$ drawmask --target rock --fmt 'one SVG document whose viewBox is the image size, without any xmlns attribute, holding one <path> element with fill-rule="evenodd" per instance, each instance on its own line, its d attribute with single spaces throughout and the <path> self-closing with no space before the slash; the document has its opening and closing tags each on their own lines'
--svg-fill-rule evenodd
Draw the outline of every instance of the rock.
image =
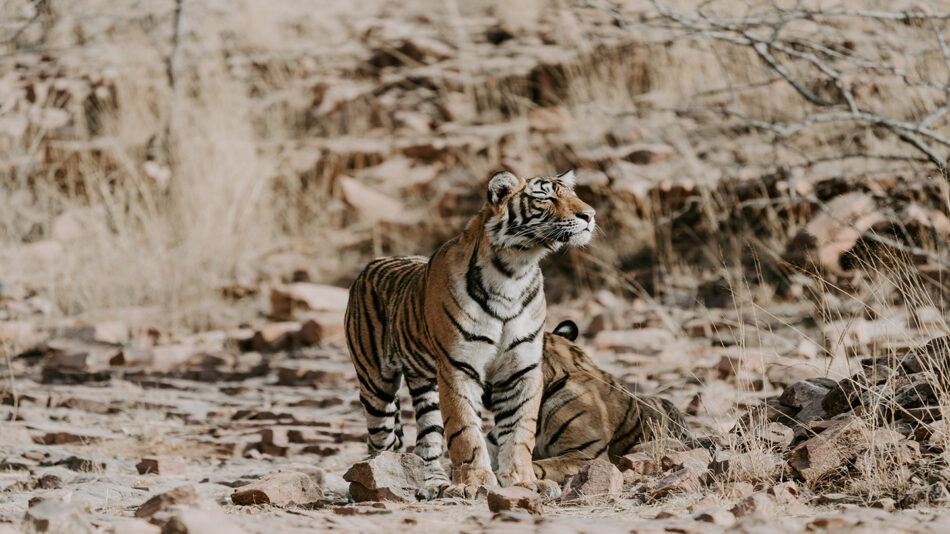
<svg viewBox="0 0 950 534">
<path fill-rule="evenodd" d="M 345 176 L 339 176 L 339 182 L 345 202 L 357 210 L 363 219 L 372 222 L 383 222 L 399 224 L 410 224 L 417 221 L 418 217 L 411 214 L 409 212 L 400 200 L 382 193 L 376 189 L 366 185 L 355 179 Z M 437 157 L 428 151 L 420 149 L 413 150 L 407 149 L 404 153 L 411 157 L 422 157 L 422 159 L 434 159 Z"/>
<path fill-rule="evenodd" d="M 617 467 L 605 460 L 599 458 L 594 460 L 568 479 L 565 484 L 561 499 L 562 503 L 579 499 L 600 498 L 618 495 L 623 487 L 623 476 Z"/>
<path fill-rule="evenodd" d="M 648 144 L 644 143 L 624 146 L 618 148 L 619 153 L 623 154 L 623 159 L 639 165 L 647 165 L 661 162 L 672 156 L 675 152 L 672 146 L 661 144 Z"/>
<path fill-rule="evenodd" d="M 186 464 L 184 459 L 180 456 L 151 456 L 149 457 L 144 457 L 136 466 L 137 471 L 141 474 L 176 475 L 184 474 L 186 470 Z"/>
<path fill-rule="evenodd" d="M 866 424 L 861 418 L 851 415 L 832 421 L 830 426 L 822 432 L 797 446 L 789 455 L 788 464 L 806 480 L 811 481 L 818 479 L 841 467 L 844 462 L 854 457 L 859 451 L 867 448 L 868 444 L 865 438 Z"/>
<path fill-rule="evenodd" d="M 714 508 L 695 513 L 692 518 L 698 521 L 706 522 L 727 528 L 733 525 L 736 521 L 736 517 L 732 512 L 719 508 Z"/>
<path fill-rule="evenodd" d="M 794 433 L 792 429 L 780 423 L 774 422 L 758 427 L 753 430 L 753 437 L 772 448 L 779 449 L 785 449 L 790 445 L 794 437 Z"/>
<path fill-rule="evenodd" d="M 661 458 L 661 467 L 663 471 L 673 470 L 685 467 L 689 468 L 698 474 L 704 473 L 712 460 L 708 452 L 703 448 L 697 448 L 686 451 L 672 452 L 665 455 Z"/>
<path fill-rule="evenodd" d="M 685 451 L 689 449 L 680 441 L 674 438 L 662 438 L 662 439 L 643 442 L 636 445 L 630 449 L 629 453 L 632 454 L 642 453 L 654 458 L 670 452 Z"/>
<path fill-rule="evenodd" d="M 219 510 L 194 509 L 177 511 L 164 526 L 161 531 L 162 534 L 208 534 L 229 533 L 240 534 L 248 532 L 231 520 L 229 516 Z"/>
<path fill-rule="evenodd" d="M 166 510 L 173 506 L 184 505 L 195 505 L 199 500 L 196 486 L 192 485 L 180 486 L 155 496 L 149 499 L 138 508 L 135 513 L 135 517 L 140 518 L 148 518 L 160 511 Z"/>
<path fill-rule="evenodd" d="M 617 466 L 622 472 L 630 470 L 640 475 L 650 475 L 654 473 L 656 469 L 656 463 L 648 454 L 642 453 L 634 453 L 625 455 L 619 459 Z"/>
<path fill-rule="evenodd" d="M 540 495 L 529 489 L 517 486 L 502 488 L 494 487 L 489 489 L 487 493 L 487 501 L 490 512 L 510 511 L 515 512 L 525 512 L 537 515 L 543 514 L 543 509 Z"/>
<path fill-rule="evenodd" d="M 860 497 L 843 493 L 838 493 L 834 492 L 832 493 L 827 493 L 821 494 L 818 498 L 818 504 L 829 505 L 859 505 L 863 502 Z"/>
<path fill-rule="evenodd" d="M 49 499 L 40 502 L 26 511 L 23 522 L 24 526 L 31 532 L 43 533 L 72 534 L 94 533 L 96 531 L 88 521 L 82 508 L 76 504 L 57 500 Z"/>
<path fill-rule="evenodd" d="M 307 473 L 292 471 L 286 471 L 270 475 L 260 480 L 239 488 L 230 496 L 233 503 L 241 505 L 269 504 L 280 507 L 292 505 L 303 505 L 318 501 L 323 498 L 322 490 Z"/>
<path fill-rule="evenodd" d="M 297 336 L 301 329 L 301 324 L 293 321 L 285 321 L 283 322 L 271 323 L 262 327 L 255 332 L 250 342 L 250 346 L 252 350 L 262 352 L 273 352 L 287 350 L 297 345 Z"/>
<path fill-rule="evenodd" d="M 146 521 L 134 519 L 123 519 L 110 524 L 106 529 L 106 534 L 161 534 L 161 528 Z"/>
<path fill-rule="evenodd" d="M 737 481 L 735 482 L 727 482 L 723 487 L 723 497 L 731 499 L 741 499 L 750 495 L 755 491 L 755 487 L 750 482 L 744 481 Z"/>
<path fill-rule="evenodd" d="M 719 499 L 714 495 L 708 495 L 689 506 L 690 513 L 695 513 L 706 510 L 711 510 L 719 508 Z"/>
<path fill-rule="evenodd" d="M 43 432 L 40 436 L 35 438 L 35 442 L 46 445 L 57 445 L 82 442 L 83 443 L 91 443 L 117 436 L 108 432 L 92 428 L 86 428 L 78 426 L 56 423 L 37 422 L 28 424 L 29 428 Z"/>
<path fill-rule="evenodd" d="M 301 326 L 299 334 L 302 343 L 309 345 L 331 341 L 342 341 L 345 335 L 344 324 L 344 314 L 336 312 L 322 312 L 308 315 L 306 319 Z"/>
<path fill-rule="evenodd" d="M 385 451 L 366 461 L 356 463 L 344 474 L 343 479 L 350 483 L 350 495 L 356 502 L 386 500 L 408 502 L 416 502 L 416 491 L 424 485 L 424 464 L 420 457 L 414 454 L 396 453 Z"/>
<path fill-rule="evenodd" d="M 123 351 L 122 347 L 112 344 L 69 338 L 57 338 L 46 342 L 43 350 L 47 353 L 43 362 L 42 375 L 45 383 L 56 379 L 89 373 L 95 373 L 107 369 L 112 361 L 120 358 Z"/>
<path fill-rule="evenodd" d="M 369 515 L 391 514 L 392 512 L 383 502 L 368 502 L 366 503 L 355 503 L 343 506 L 338 506 L 333 509 L 334 514 L 344 516 Z"/>
<path fill-rule="evenodd" d="M 808 380 L 795 383 L 785 389 L 779 398 L 779 402 L 785 406 L 796 408 L 800 410 L 813 405 L 820 405 L 823 399 L 831 389 L 827 384 L 817 380 Z"/>
<path fill-rule="evenodd" d="M 618 352 L 629 352 L 647 355 L 658 355 L 665 348 L 675 340 L 673 334 L 666 330 L 657 328 L 646 328 L 634 330 L 607 330 L 599 332 L 596 336 L 594 342 L 598 350 Z"/>
<path fill-rule="evenodd" d="M 871 503 L 871 507 L 882 509 L 887 512 L 891 512 L 895 511 L 896 507 L 896 501 L 891 498 L 886 497 L 877 500 Z"/>
<path fill-rule="evenodd" d="M 775 516 L 777 510 L 775 502 L 771 496 L 761 492 L 757 492 L 741 500 L 730 510 L 735 517 L 743 517 L 751 515 L 756 515 L 767 518 Z"/>
<path fill-rule="evenodd" d="M 658 480 L 652 484 L 649 492 L 653 498 L 661 497 L 671 493 L 695 493 L 701 491 L 702 485 L 698 475 L 689 468 L 682 468 Z"/>
<path fill-rule="evenodd" d="M 295 311 L 299 310 L 309 312 L 333 312 L 342 315 L 346 308 L 349 294 L 347 290 L 339 287 L 302 282 L 272 288 L 270 292 L 271 315 L 279 320 L 291 320 Z"/>
</svg>

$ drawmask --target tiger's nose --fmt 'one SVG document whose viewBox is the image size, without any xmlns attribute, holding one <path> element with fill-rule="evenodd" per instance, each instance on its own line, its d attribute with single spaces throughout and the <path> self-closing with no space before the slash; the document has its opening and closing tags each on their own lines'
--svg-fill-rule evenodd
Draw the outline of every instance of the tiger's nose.
<svg viewBox="0 0 950 534">
<path fill-rule="evenodd" d="M 595 210 L 590 209 L 576 214 L 576 217 L 588 223 L 590 223 L 593 219 L 595 214 Z"/>
</svg>

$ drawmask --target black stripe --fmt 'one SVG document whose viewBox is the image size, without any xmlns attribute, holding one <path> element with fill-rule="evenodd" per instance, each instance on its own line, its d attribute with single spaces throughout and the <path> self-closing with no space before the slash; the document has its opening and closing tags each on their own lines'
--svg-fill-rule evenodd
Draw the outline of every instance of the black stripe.
<svg viewBox="0 0 950 534">
<path fill-rule="evenodd" d="M 369 434 L 376 434 L 381 432 L 385 432 L 388 433 L 393 432 L 394 429 L 392 427 L 384 426 L 382 427 L 375 427 L 369 428 L 367 429 Z"/>
<path fill-rule="evenodd" d="M 521 408 L 521 404 L 505 410 L 495 413 L 495 420 L 496 424 L 500 424 L 504 421 L 512 417 L 517 414 L 518 410 Z M 517 423 L 517 421 L 514 422 Z"/>
<path fill-rule="evenodd" d="M 417 442 L 423 437 L 431 433 L 437 433 L 441 435 L 444 431 L 443 427 L 438 425 L 431 425 L 422 430 L 417 434 L 416 438 Z"/>
<path fill-rule="evenodd" d="M 414 400 L 424 394 L 434 391 L 435 389 L 434 385 L 428 382 L 424 382 L 421 387 L 415 388 L 409 385 L 409 389 L 410 395 Z M 409 382 L 407 378 L 407 384 Z"/>
<path fill-rule="evenodd" d="M 499 256 L 496 254 L 492 256 L 491 261 L 492 265 L 503 275 L 508 278 L 514 277 L 516 273 L 509 268 Z"/>
<path fill-rule="evenodd" d="M 493 391 L 499 390 L 503 392 L 506 391 L 525 375 L 538 367 L 538 363 L 536 362 L 514 373 L 500 383 L 496 384 L 493 384 Z"/>
<path fill-rule="evenodd" d="M 470 426 L 466 425 L 448 437 L 446 442 L 447 444 L 447 448 L 451 449 L 452 443 L 461 433 L 470 428 Z"/>
<path fill-rule="evenodd" d="M 443 302 L 442 308 L 444 312 L 452 324 L 462 335 L 467 342 L 480 342 L 493 345 L 496 343 L 491 339 L 484 336 L 474 334 L 466 331 L 452 315 Z"/>
<path fill-rule="evenodd" d="M 562 454 L 570 452 L 579 452 L 592 445 L 597 443 L 601 441 L 600 439 L 595 439 L 577 446 L 568 448 L 563 450 Z M 596 454 L 590 455 L 592 459 L 599 456 L 607 448 L 603 448 Z"/>
<path fill-rule="evenodd" d="M 436 403 L 434 403 L 421 408 L 420 408 L 415 411 L 415 416 L 417 419 L 424 415 L 434 411 L 438 411 L 440 406 Z"/>
<path fill-rule="evenodd" d="M 558 379 L 550 383 L 545 389 L 542 395 L 542 399 L 548 398 L 552 396 L 559 391 L 564 388 L 567 383 L 569 376 L 570 375 L 566 374 Z"/>
<path fill-rule="evenodd" d="M 573 416 L 563 423 L 559 429 L 553 434 L 549 440 L 550 443 L 555 443 L 560 436 L 567 428 L 569 424 L 581 416 L 584 412 L 578 412 Z"/>
<path fill-rule="evenodd" d="M 364 397 L 360 395 L 360 401 L 364 407 L 365 410 L 371 415 L 377 417 L 392 417 L 396 414 L 393 412 L 387 412 L 383 410 L 378 409 L 374 406 Z"/>
<path fill-rule="evenodd" d="M 532 333 L 524 337 L 515 340 L 504 350 L 510 351 L 516 347 L 521 344 L 530 342 L 537 338 L 537 337 L 541 331 L 543 325 L 536 330 Z"/>
<path fill-rule="evenodd" d="M 449 356 L 446 356 L 448 361 L 455 367 L 474 380 L 479 383 L 481 383 L 481 378 L 476 370 L 470 365 L 464 362 L 454 359 Z"/>
</svg>

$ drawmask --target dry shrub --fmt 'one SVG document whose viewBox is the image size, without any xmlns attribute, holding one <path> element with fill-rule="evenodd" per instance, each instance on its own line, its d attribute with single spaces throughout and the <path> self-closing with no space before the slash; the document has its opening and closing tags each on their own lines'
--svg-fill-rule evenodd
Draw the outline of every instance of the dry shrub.
<svg viewBox="0 0 950 534">
<path fill-rule="evenodd" d="M 21 215 L 41 222 L 44 234 L 55 239 L 8 249 L 0 258 L 4 271 L 16 281 L 47 289 L 56 309 L 67 315 L 118 314 L 134 319 L 136 314 L 124 308 L 146 308 L 139 317 L 163 325 L 198 327 L 221 321 L 222 306 L 215 300 L 221 289 L 235 279 L 240 270 L 275 244 L 275 226 L 270 204 L 272 167 L 260 158 L 243 91 L 220 72 L 199 73 L 190 89 L 192 95 L 162 93 L 150 79 L 133 78 L 117 80 L 116 97 L 122 109 L 105 117 L 106 140 L 97 143 L 97 152 L 80 152 L 59 170 L 68 186 L 65 190 L 47 185 L 0 188 L 0 212 L 20 214 L 3 221 L 6 241 L 23 241 L 33 228 L 16 227 Z M 155 159 L 139 165 L 142 136 L 167 144 L 168 163 Z M 152 107 L 168 97 L 168 108 Z M 167 134 L 159 126 L 167 121 Z"/>
</svg>

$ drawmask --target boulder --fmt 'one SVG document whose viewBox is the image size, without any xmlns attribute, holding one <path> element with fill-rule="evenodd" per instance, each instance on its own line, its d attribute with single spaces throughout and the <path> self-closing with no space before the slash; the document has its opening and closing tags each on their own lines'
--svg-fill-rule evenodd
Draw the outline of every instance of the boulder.
<svg viewBox="0 0 950 534">
<path fill-rule="evenodd" d="M 802 443 L 792 450 L 788 458 L 788 464 L 807 481 L 817 480 L 842 466 L 844 462 L 853 458 L 858 452 L 867 448 L 868 444 L 865 438 L 866 424 L 861 418 L 851 415 L 832 420 L 830 425 L 824 431 Z"/>
<path fill-rule="evenodd" d="M 561 501 L 566 502 L 586 498 L 599 498 L 618 495 L 623 487 L 623 476 L 618 468 L 608 461 L 599 458 L 594 460 L 568 479 L 565 483 Z"/>
<path fill-rule="evenodd" d="M 295 471 L 286 471 L 267 476 L 262 479 L 239 488 L 230 496 L 233 503 L 240 505 L 246 505 L 269 504 L 274 506 L 283 507 L 291 505 L 303 505 L 318 501 L 323 498 L 323 491 L 308 474 Z"/>
<path fill-rule="evenodd" d="M 488 489 L 487 496 L 487 502 L 490 511 L 495 512 L 507 511 L 518 512 L 526 512 L 531 514 L 540 515 L 543 511 L 540 495 L 532 490 L 522 487 L 516 486 L 504 488 L 493 487 Z"/>
<path fill-rule="evenodd" d="M 353 500 L 358 502 L 387 500 L 391 501 L 414 502 L 417 490 L 424 485 L 424 464 L 421 458 L 414 454 L 396 453 L 385 451 L 368 460 L 354 464 L 342 477 L 350 484 L 349 491 Z"/>
</svg>

